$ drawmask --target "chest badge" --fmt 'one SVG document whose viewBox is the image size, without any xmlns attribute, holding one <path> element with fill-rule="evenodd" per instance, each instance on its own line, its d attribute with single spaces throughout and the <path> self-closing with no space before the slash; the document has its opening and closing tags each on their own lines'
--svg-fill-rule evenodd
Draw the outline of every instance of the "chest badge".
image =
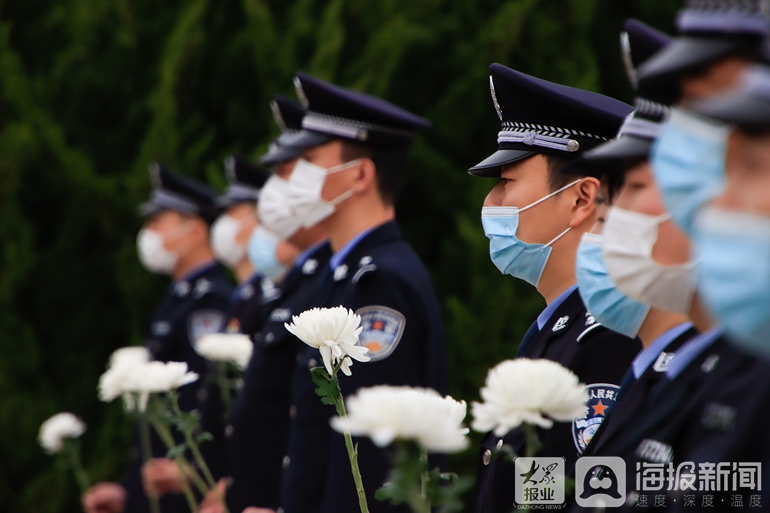
<svg viewBox="0 0 770 513">
<path fill-rule="evenodd" d="M 566 326 L 569 320 L 569 316 L 564 316 L 559 318 L 553 326 L 552 328 L 552 332 L 556 332 L 564 329 Z"/>
<path fill-rule="evenodd" d="M 573 420 L 572 430 L 573 438 L 576 447 L 579 454 L 582 454 L 586 447 L 590 442 L 611 409 L 615 404 L 620 387 L 613 384 L 600 383 L 586 386 L 589 396 L 585 418 Z"/>
</svg>

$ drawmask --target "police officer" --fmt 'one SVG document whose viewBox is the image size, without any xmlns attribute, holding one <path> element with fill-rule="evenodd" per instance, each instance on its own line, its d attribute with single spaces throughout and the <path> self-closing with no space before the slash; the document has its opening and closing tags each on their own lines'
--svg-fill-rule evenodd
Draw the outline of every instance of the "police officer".
<svg viewBox="0 0 770 513">
<path fill-rule="evenodd" d="M 361 344 L 369 348 L 370 361 L 354 368 L 351 376 L 339 377 L 343 396 L 349 396 L 361 387 L 383 384 L 429 387 L 443 393 L 446 389 L 445 343 L 438 304 L 429 275 L 416 254 L 403 239 L 394 220 L 394 204 L 406 178 L 409 152 L 414 132 L 428 128 L 430 123 L 381 99 L 333 85 L 299 72 L 294 83 L 308 110 L 294 143 L 306 147 L 293 173 L 302 177 L 305 190 L 314 191 L 299 200 L 302 223 L 319 222 L 328 234 L 333 256 L 323 270 L 324 275 L 316 306 L 345 306 L 362 317 Z M 320 403 L 309 370 L 322 364 L 319 350 L 306 347 L 300 357 L 293 376 L 291 429 L 279 504 L 285 513 L 315 511 L 339 513 L 359 511 L 357 495 L 342 435 L 330 432 L 329 419 L 334 413 L 334 408 Z M 393 506 L 375 499 L 374 492 L 383 485 L 390 467 L 388 456 L 368 439 L 357 439 L 359 464 L 371 512 L 395 510 Z"/>
<path fill-rule="evenodd" d="M 302 227 L 291 209 L 285 209 L 291 199 L 285 195 L 285 186 L 291 179 L 294 165 L 302 149 L 286 144 L 286 138 L 300 129 L 301 115 L 290 116 L 305 111 L 284 97 L 277 97 L 273 105 L 283 133 L 260 160 L 261 164 L 273 166 L 273 174 L 263 188 L 258 209 L 263 226 L 275 232 L 301 250 L 293 265 L 278 286 L 273 298 L 265 304 L 257 332 L 253 332 L 254 352 L 243 377 L 244 384 L 236 400 L 230 422 L 226 429 L 229 481 L 226 495 L 229 511 L 241 511 L 249 507 L 277 509 L 291 412 L 289 394 L 290 380 L 302 343 L 282 327 L 293 316 L 313 307 L 320 271 L 327 265 L 331 254 L 324 230 L 317 226 Z M 213 503 L 211 511 L 217 511 L 218 505 Z"/>
<path fill-rule="evenodd" d="M 212 247 L 218 259 L 233 270 L 240 284 L 235 290 L 226 331 L 253 335 L 258 332 L 262 317 L 262 307 L 277 297 L 277 285 L 293 262 L 299 252 L 295 247 L 258 224 L 257 201 L 262 188 L 271 174 L 263 167 L 254 165 L 242 157 L 234 155 L 228 157 L 225 162 L 229 185 L 226 192 L 219 200 L 226 210 L 212 226 Z"/>
<path fill-rule="evenodd" d="M 768 28 L 767 16 L 763 8 L 763 0 L 687 0 L 683 9 L 678 13 L 676 22 L 679 36 L 640 67 L 638 71 L 638 80 L 654 82 L 659 81 L 665 82 L 675 78 L 681 81 L 682 102 L 687 103 L 692 99 L 712 95 L 734 87 L 740 79 L 740 75 L 749 63 L 764 59 L 763 47 Z"/>
<path fill-rule="evenodd" d="M 648 305 L 626 295 L 617 288 L 605 266 L 603 223 L 598 223 L 596 233 L 585 234 L 578 251 L 577 266 L 578 284 L 582 297 L 596 320 L 611 329 L 629 336 L 638 336 L 644 348 L 635 359 L 621 386 L 620 399 L 611 410 L 583 454 L 585 456 L 614 455 L 612 444 L 619 442 L 617 436 L 629 417 L 639 408 L 650 389 L 662 378 L 677 349 L 697 334 L 685 312 L 675 312 Z M 678 86 L 670 83 L 659 83 L 653 86 L 643 82 L 635 100 L 635 112 L 624 123 L 615 140 L 605 143 L 585 153 L 580 160 L 564 169 L 568 173 L 579 167 L 589 174 L 600 177 L 611 197 L 623 188 L 626 171 L 635 187 L 635 194 L 644 191 L 635 198 L 627 190 L 616 208 L 628 208 L 647 197 L 653 197 L 652 208 L 661 201 L 654 189 L 654 180 L 640 180 L 640 173 L 652 177 L 647 157 L 661 123 L 670 110 L 668 106 L 677 100 Z M 632 85 L 636 87 L 635 70 L 638 66 L 670 41 L 668 36 L 636 20 L 627 20 L 621 42 Z M 661 280 L 661 290 L 670 295 L 675 295 L 675 291 L 665 290 L 677 286 L 674 281 Z M 661 225 L 660 230 L 678 230 L 669 220 L 667 225 Z M 622 264 L 630 267 L 634 263 L 629 260 Z"/>
<path fill-rule="evenodd" d="M 537 455 L 565 457 L 568 472 L 616 399 L 621 379 L 641 347 L 638 341 L 608 330 L 596 321 L 584 305 L 576 285 L 575 266 L 576 251 L 583 233 L 592 228 L 596 220 L 596 202 L 600 181 L 577 171 L 569 176 L 559 171 L 587 150 L 613 137 L 632 107 L 601 95 L 541 80 L 493 63 L 490 80 L 493 103 L 503 126 L 498 136 L 498 151 L 468 171 L 471 175 L 496 178 L 497 182 L 485 200 L 482 212 L 482 223 L 490 244 L 492 262 L 502 271 L 536 286 L 548 305 L 526 334 L 519 347 L 519 356 L 554 360 L 572 370 L 588 386 L 590 397 L 587 417 L 571 423 L 557 423 L 549 430 L 537 430 L 543 448 Z M 503 438 L 488 434 L 482 444 L 475 512 L 508 511 L 514 508 L 514 481 L 518 476 L 512 463 L 501 458 L 492 459 L 493 451 L 507 444 L 518 454 L 522 454 L 524 437 L 522 429 L 515 429 Z"/>
<path fill-rule="evenodd" d="M 150 200 L 140 206 L 140 212 L 146 219 L 138 235 L 137 243 L 140 262 L 151 272 L 170 276 L 173 281 L 164 300 L 152 316 L 146 346 L 156 361 L 186 361 L 190 370 L 202 376 L 206 375 L 207 363 L 194 349 L 193 344 L 198 336 L 223 330 L 226 320 L 225 313 L 228 308 L 231 288 L 222 271 L 216 264 L 210 245 L 209 228 L 219 214 L 215 193 L 205 186 L 189 178 L 173 173 L 158 163 L 149 166 L 153 189 Z M 92 488 L 83 500 L 87 511 L 148 511 L 148 504 L 143 489 L 141 472 L 142 460 L 138 442 L 134 442 L 134 456 L 128 476 L 122 483 L 100 483 Z M 144 471 L 164 475 L 151 480 L 157 483 L 179 483 L 176 467 L 163 458 L 168 450 L 157 439 L 153 439 L 153 454 L 157 459 Z M 208 394 L 204 378 L 179 389 L 179 405 L 186 412 L 204 407 Z M 185 511 L 188 507 L 177 489 L 155 488 L 159 495 L 170 492 L 161 498 L 162 511 Z"/>
</svg>

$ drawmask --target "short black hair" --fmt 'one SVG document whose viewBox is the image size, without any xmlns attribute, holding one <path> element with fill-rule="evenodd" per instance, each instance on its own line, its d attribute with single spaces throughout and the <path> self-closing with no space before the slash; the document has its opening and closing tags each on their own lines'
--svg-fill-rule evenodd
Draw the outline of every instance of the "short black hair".
<svg viewBox="0 0 770 513">
<path fill-rule="evenodd" d="M 368 158 L 374 163 L 376 170 L 376 182 L 379 193 L 384 203 L 390 205 L 395 203 L 405 184 L 409 161 L 409 148 L 400 147 L 396 148 L 389 148 L 377 147 L 354 141 L 342 140 L 341 158 L 344 163 L 359 159 Z"/>
<path fill-rule="evenodd" d="M 575 159 L 551 154 L 542 154 L 546 160 L 548 176 L 548 183 L 550 191 L 553 192 L 583 177 L 576 174 L 566 174 L 561 172 L 562 168 L 563 168 Z"/>
</svg>

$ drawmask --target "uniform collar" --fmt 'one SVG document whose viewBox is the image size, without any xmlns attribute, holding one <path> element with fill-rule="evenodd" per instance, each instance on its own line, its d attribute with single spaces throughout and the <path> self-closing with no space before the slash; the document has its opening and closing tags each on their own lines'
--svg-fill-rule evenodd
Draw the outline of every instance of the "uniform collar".
<svg viewBox="0 0 770 513">
<path fill-rule="evenodd" d="M 577 284 L 574 284 L 563 292 L 545 308 L 537 318 L 538 329 L 541 330 L 555 312 L 569 296 L 571 294 L 577 289 Z"/>
<path fill-rule="evenodd" d="M 301 268 L 305 263 L 308 260 L 325 244 L 329 241 L 325 239 L 312 245 L 301 252 L 296 258 L 294 264 L 295 267 Z"/>
<path fill-rule="evenodd" d="M 191 270 L 182 278 L 174 281 L 174 284 L 177 284 L 181 282 L 189 282 L 193 281 L 205 273 L 212 269 L 216 267 L 217 263 L 213 260 L 201 264 L 195 267 Z"/>
<path fill-rule="evenodd" d="M 707 331 L 692 339 L 683 346 L 677 353 L 677 357 L 672 360 L 668 367 L 666 377 L 671 380 L 675 379 L 689 364 L 712 345 L 722 334 L 722 326 L 717 326 Z"/>
<path fill-rule="evenodd" d="M 345 259 L 360 242 L 363 239 L 378 227 L 371 227 L 360 232 L 349 241 L 337 252 L 330 258 L 330 266 L 332 270 L 336 270 L 342 263 Z"/>
<path fill-rule="evenodd" d="M 653 341 L 651 345 L 641 351 L 636 357 L 632 363 L 632 369 L 635 377 L 637 380 L 657 357 L 663 351 L 676 339 L 694 326 L 689 321 L 676 326 L 665 332 Z"/>
</svg>

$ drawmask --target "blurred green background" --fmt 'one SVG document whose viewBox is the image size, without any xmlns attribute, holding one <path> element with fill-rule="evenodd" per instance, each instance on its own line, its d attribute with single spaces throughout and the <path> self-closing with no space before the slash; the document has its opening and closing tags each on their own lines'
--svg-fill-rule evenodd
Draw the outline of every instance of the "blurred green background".
<svg viewBox="0 0 770 513">
<path fill-rule="evenodd" d="M 403 230 L 431 270 L 441 298 L 450 345 L 452 395 L 474 401 L 489 367 L 515 354 L 516 343 L 544 303 L 531 287 L 500 275 L 491 262 L 479 219 L 480 205 L 492 182 L 468 177 L 464 171 L 494 150 L 499 124 L 489 98 L 487 65 L 495 61 L 546 79 L 601 92 L 630 102 L 632 96 L 619 57 L 618 36 L 624 20 L 633 16 L 671 33 L 679 2 L 672 0 L 326 0 L 0 0 L 0 511 L 43 513 L 79 510 L 78 491 L 72 476 L 36 444 L 39 423 L 58 411 L 73 411 L 89 424 L 83 442 L 85 465 L 94 480 L 119 478 L 126 466 L 129 429 L 119 404 L 105 405 L 96 400 L 96 384 L 110 353 L 119 346 L 141 343 L 146 321 L 168 283 L 143 271 L 135 255 L 136 206 L 149 192 L 147 164 L 154 159 L 220 188 L 224 187 L 223 158 L 234 151 L 257 158 L 277 132 L 267 103 L 275 92 L 293 94 L 291 78 L 296 69 L 382 97 L 434 121 L 433 131 L 417 138 L 407 190 L 399 203 L 398 217 Z M 474 449 L 453 459 L 455 470 L 473 476 L 476 466 Z"/>
</svg>

